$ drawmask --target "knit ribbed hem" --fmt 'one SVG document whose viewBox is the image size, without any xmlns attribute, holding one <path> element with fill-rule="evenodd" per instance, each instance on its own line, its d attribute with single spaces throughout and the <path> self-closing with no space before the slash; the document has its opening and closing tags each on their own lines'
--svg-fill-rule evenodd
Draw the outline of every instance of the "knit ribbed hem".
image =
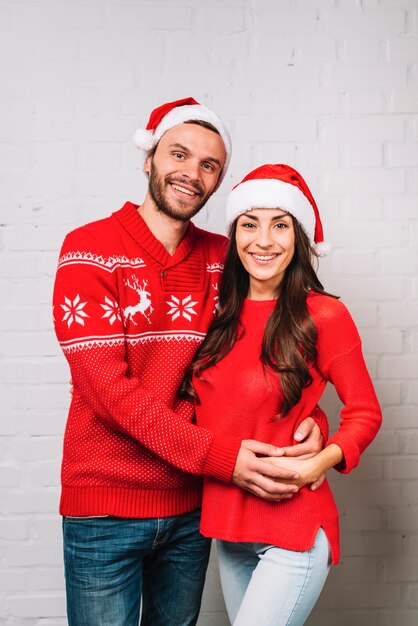
<svg viewBox="0 0 418 626">
<path fill-rule="evenodd" d="M 331 522 L 327 520 L 306 529 L 296 526 L 295 522 L 289 520 L 288 528 L 296 528 L 294 537 L 285 537 L 279 530 L 275 539 L 273 541 L 271 534 L 256 530 L 252 533 L 236 534 L 227 533 L 215 526 L 202 522 L 200 529 L 201 534 L 206 537 L 234 543 L 259 543 L 269 545 L 273 545 L 283 549 L 298 552 L 305 552 L 311 549 L 314 545 L 319 528 L 322 527 L 327 537 L 331 554 L 331 561 L 332 565 L 337 565 L 340 559 L 339 525 L 338 520 Z"/>
<path fill-rule="evenodd" d="M 343 461 L 334 468 L 341 473 L 346 474 L 350 472 L 359 464 L 360 458 L 360 452 L 358 444 L 349 434 L 341 432 L 336 432 L 327 442 L 327 446 L 333 443 L 337 445 L 341 448 L 344 457 Z"/>
<path fill-rule="evenodd" d="M 179 489 L 161 490 L 137 490 L 115 487 L 81 487 L 63 486 L 61 495 L 60 510 L 60 515 L 77 516 L 93 516 L 108 515 L 126 518 L 143 518 L 166 517 L 186 513 L 201 506 L 202 488 L 201 482 L 193 486 Z"/>
<path fill-rule="evenodd" d="M 213 440 L 207 456 L 202 470 L 203 474 L 213 477 L 224 482 L 230 482 L 232 477 L 242 440 L 238 437 L 225 437 L 215 436 Z"/>
</svg>

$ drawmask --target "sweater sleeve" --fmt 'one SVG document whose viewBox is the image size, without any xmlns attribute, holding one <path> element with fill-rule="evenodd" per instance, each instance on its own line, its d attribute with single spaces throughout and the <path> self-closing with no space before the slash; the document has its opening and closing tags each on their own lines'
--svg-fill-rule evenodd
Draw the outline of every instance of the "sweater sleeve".
<svg viewBox="0 0 418 626">
<path fill-rule="evenodd" d="M 381 411 L 367 367 L 362 353 L 361 342 L 357 329 L 346 307 L 336 299 L 332 303 L 328 297 L 325 301 L 325 311 L 318 327 L 318 364 L 325 378 L 335 386 L 338 395 L 344 406 L 340 415 L 340 425 L 337 431 L 331 436 L 326 445 L 336 443 L 342 450 L 345 460 L 335 468 L 342 473 L 348 473 L 358 465 L 361 454 L 376 436 L 382 421 Z"/>
<path fill-rule="evenodd" d="M 142 386 L 139 379 L 130 375 L 125 351 L 124 326 L 118 304 L 118 291 L 122 287 L 117 284 L 116 272 L 105 271 L 93 262 L 77 263 L 63 262 L 68 256 L 68 251 L 99 249 L 98 243 L 85 227 L 67 235 L 63 245 L 55 283 L 53 300 L 55 330 L 60 344 L 69 363 L 73 382 L 82 399 L 100 420 L 104 420 L 108 427 L 133 439 L 177 468 L 195 474 L 207 474 L 226 482 L 231 479 L 241 441 L 238 437 L 227 439 L 215 436 L 209 431 L 192 423 L 160 401 L 158 397 Z M 100 323 L 100 319 L 111 316 L 111 325 L 106 318 L 107 325 Z M 97 323 L 93 325 L 93 316 Z"/>
</svg>

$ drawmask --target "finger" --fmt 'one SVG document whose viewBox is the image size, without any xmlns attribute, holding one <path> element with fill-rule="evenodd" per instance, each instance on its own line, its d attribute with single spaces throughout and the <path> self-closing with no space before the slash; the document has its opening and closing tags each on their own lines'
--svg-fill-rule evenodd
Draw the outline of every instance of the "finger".
<svg viewBox="0 0 418 626">
<path fill-rule="evenodd" d="M 254 495 L 262 499 L 270 502 L 274 502 L 278 503 L 284 500 L 288 500 L 292 498 L 294 494 L 290 493 L 291 494 L 271 494 L 262 490 L 255 486 L 249 487 L 244 489 L 253 495 Z"/>
<path fill-rule="evenodd" d="M 316 424 L 312 417 L 307 417 L 309 418 L 304 419 L 298 427 L 294 435 L 294 439 L 297 441 L 303 441 L 311 432 Z"/>
<path fill-rule="evenodd" d="M 244 440 L 242 443 L 245 447 L 251 451 L 256 454 L 260 454 L 266 456 L 283 456 L 283 449 L 270 444 L 253 440 Z"/>
<path fill-rule="evenodd" d="M 323 483 L 324 482 L 326 477 L 325 474 L 322 474 L 311 486 L 311 490 L 314 491 L 318 489 Z"/>
<path fill-rule="evenodd" d="M 251 468 L 259 475 L 275 480 L 294 480 L 299 478 L 299 475 L 296 471 L 281 467 L 278 465 L 266 462 L 261 459 L 257 459 L 257 462 Z"/>
<path fill-rule="evenodd" d="M 293 446 L 287 446 L 283 448 L 284 456 L 289 457 L 302 457 L 306 454 L 305 458 L 309 458 L 315 455 L 315 453 L 312 453 L 312 448 L 311 444 L 307 443 L 300 443 L 302 444 L 297 444 Z"/>
<path fill-rule="evenodd" d="M 283 494 L 272 494 L 262 489 L 256 485 L 250 485 L 241 488 L 253 495 L 258 497 L 264 500 L 272 502 L 279 502 L 283 500 L 287 500 L 292 498 L 294 494 L 293 493 Z"/>
<path fill-rule="evenodd" d="M 266 499 L 275 499 L 292 496 L 299 490 L 295 485 L 281 482 L 277 482 L 261 475 L 256 474 L 252 480 L 246 484 L 247 489 L 258 492 L 257 495 Z"/>
<path fill-rule="evenodd" d="M 255 484 L 262 489 L 267 493 L 271 495 L 283 495 L 294 494 L 298 492 L 299 488 L 294 484 L 290 482 L 279 481 L 271 480 L 266 477 L 265 476 L 264 480 L 259 479 L 255 479 L 254 484 Z"/>
</svg>

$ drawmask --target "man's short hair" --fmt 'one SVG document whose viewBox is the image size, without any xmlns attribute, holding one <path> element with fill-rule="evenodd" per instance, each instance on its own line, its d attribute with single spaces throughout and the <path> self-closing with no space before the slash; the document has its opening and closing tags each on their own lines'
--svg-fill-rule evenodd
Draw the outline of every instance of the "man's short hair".
<svg viewBox="0 0 418 626">
<path fill-rule="evenodd" d="M 213 125 L 209 122 L 202 120 L 195 120 L 191 119 L 193 120 L 188 120 L 183 123 L 188 124 L 194 124 L 203 127 L 216 133 L 220 136 L 220 133 L 218 129 Z"/>
</svg>

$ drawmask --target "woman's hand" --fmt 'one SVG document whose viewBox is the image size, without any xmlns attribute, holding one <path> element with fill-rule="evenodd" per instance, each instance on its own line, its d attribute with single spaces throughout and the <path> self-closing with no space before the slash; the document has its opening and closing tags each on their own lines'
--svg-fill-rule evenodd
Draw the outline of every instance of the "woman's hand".
<svg viewBox="0 0 418 626">
<path fill-rule="evenodd" d="M 308 484 L 310 485 L 316 482 L 324 472 L 321 471 L 320 464 L 316 461 L 316 457 L 313 457 L 306 459 L 283 457 L 267 457 L 262 460 L 278 467 L 296 472 L 299 475 L 297 479 L 289 479 L 287 480 L 281 479 L 281 482 L 295 485 L 300 488 Z"/>
<path fill-rule="evenodd" d="M 297 473 L 298 477 L 294 479 L 281 480 L 281 482 L 295 485 L 300 488 L 306 485 L 312 485 L 312 490 L 317 489 L 319 480 L 329 469 L 342 461 L 343 455 L 341 448 L 335 444 L 331 444 L 316 455 L 310 458 L 268 457 L 263 458 L 264 461 L 280 467 Z"/>
</svg>

